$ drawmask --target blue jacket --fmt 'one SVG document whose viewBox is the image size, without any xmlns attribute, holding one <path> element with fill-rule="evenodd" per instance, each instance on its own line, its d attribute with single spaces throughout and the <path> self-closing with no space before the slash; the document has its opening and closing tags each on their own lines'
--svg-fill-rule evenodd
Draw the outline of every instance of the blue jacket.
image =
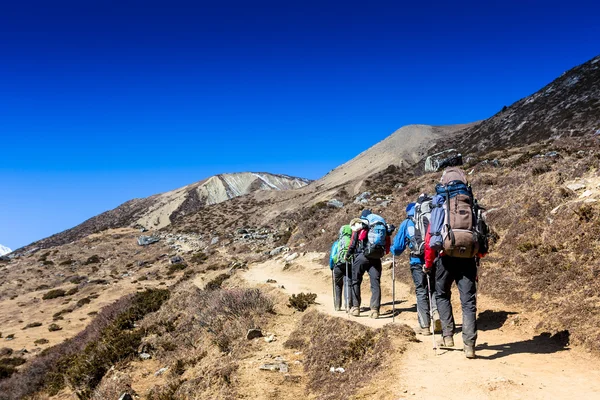
<svg viewBox="0 0 600 400">
<path fill-rule="evenodd" d="M 392 254 L 395 256 L 400 256 L 409 245 L 410 238 L 414 235 L 415 226 L 413 221 L 409 218 L 403 221 L 398 230 L 396 235 L 395 235 L 391 249 Z M 420 257 L 416 257 L 411 255 L 410 258 L 410 264 L 413 265 L 419 264 L 419 265 L 424 263 L 424 259 Z M 407 209 L 407 216 L 410 217 L 414 216 L 414 206 Z"/>
</svg>

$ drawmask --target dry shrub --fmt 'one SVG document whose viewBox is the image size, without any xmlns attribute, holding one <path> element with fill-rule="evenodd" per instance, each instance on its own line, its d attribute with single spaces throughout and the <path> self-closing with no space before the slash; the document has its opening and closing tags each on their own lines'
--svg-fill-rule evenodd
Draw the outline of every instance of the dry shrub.
<svg viewBox="0 0 600 400">
<path fill-rule="evenodd" d="M 313 310 L 304 315 L 295 331 L 291 333 L 288 340 L 284 343 L 284 347 L 300 350 L 305 354 L 304 368 L 308 376 L 308 390 L 322 399 L 345 399 L 349 398 L 368 382 L 382 366 L 383 362 L 390 352 L 403 352 L 405 347 L 395 348 L 391 338 L 403 338 L 407 341 L 416 340 L 414 331 L 405 325 L 388 325 L 376 330 L 366 327 L 358 323 L 340 318 L 326 316 Z M 331 367 L 341 367 L 345 368 L 345 373 L 341 374 L 328 372 Z"/>
<path fill-rule="evenodd" d="M 66 295 L 66 291 L 62 289 L 53 289 L 44 294 L 42 297 L 43 300 L 47 300 L 56 298 L 60 297 L 64 297 Z"/>
<path fill-rule="evenodd" d="M 112 304 L 104 308 L 85 329 L 74 337 L 45 350 L 28 364 L 25 369 L 0 383 L 0 400 L 11 400 L 26 397 L 43 390 L 52 395 L 57 393 L 68 383 L 77 393 L 80 398 L 88 398 L 109 368 L 117 362 L 135 353 L 143 335 L 139 330 L 133 330 L 134 322 L 150 312 L 156 311 L 168 296 L 168 291 L 153 289 L 123 297 Z"/>
<path fill-rule="evenodd" d="M 93 400 L 119 399 L 122 394 L 126 392 L 133 396 L 137 395 L 131 387 L 132 379 L 128 374 L 112 369 L 102 378 L 102 380 L 90 398 Z"/>
<path fill-rule="evenodd" d="M 289 301 L 288 306 L 297 310 L 301 312 L 305 311 L 309 306 L 316 303 L 317 294 L 313 293 L 302 293 L 297 294 L 293 294 L 289 297 Z"/>
</svg>

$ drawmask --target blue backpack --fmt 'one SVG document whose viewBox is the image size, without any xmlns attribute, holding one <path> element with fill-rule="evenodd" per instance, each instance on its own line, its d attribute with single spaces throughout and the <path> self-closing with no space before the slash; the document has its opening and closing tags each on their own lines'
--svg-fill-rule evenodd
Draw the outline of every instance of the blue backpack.
<svg viewBox="0 0 600 400">
<path fill-rule="evenodd" d="M 366 257 L 376 259 L 381 259 L 385 254 L 386 238 L 388 233 L 385 221 L 381 216 L 375 214 L 371 214 L 366 217 L 369 229 L 363 253 Z"/>
</svg>

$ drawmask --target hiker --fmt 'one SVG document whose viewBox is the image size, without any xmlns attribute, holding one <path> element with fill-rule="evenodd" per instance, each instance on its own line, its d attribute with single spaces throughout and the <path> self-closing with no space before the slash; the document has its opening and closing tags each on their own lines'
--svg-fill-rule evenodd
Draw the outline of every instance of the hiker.
<svg viewBox="0 0 600 400">
<path fill-rule="evenodd" d="M 424 335 L 431 335 L 433 332 L 431 331 L 430 296 L 432 297 L 431 302 L 433 306 L 434 332 L 440 332 L 441 330 L 441 323 L 437 309 L 435 297 L 435 285 L 428 285 L 428 280 L 423 268 L 425 263 L 424 256 L 424 244 L 431 211 L 430 207 L 431 203 L 431 198 L 426 195 L 421 195 L 416 203 L 409 203 L 405 209 L 407 217 L 399 227 L 398 232 L 394 238 L 391 251 L 394 256 L 399 256 L 408 248 L 410 251 L 409 261 L 411 273 L 415 287 L 417 309 L 418 323 L 417 333 Z"/>
<path fill-rule="evenodd" d="M 336 311 L 341 311 L 342 307 L 342 292 L 345 291 L 346 301 L 346 309 L 350 308 L 352 304 L 352 297 L 349 293 L 351 264 L 346 258 L 352 232 L 350 225 L 344 225 L 339 229 L 338 239 L 333 244 L 331 249 L 329 265 L 331 270 L 333 271 L 334 291 L 334 307 Z"/>
<path fill-rule="evenodd" d="M 478 259 L 487 253 L 487 229 L 482 211 L 473 196 L 470 186 L 463 171 L 456 167 L 449 167 L 442 175 L 440 182 L 436 187 L 436 194 L 432 200 L 433 209 L 429 226 L 425 241 L 425 272 L 431 274 L 435 271 L 435 284 L 438 309 L 442 325 L 443 345 L 447 347 L 454 347 L 453 335 L 455 330 L 455 325 L 451 301 L 451 284 L 455 281 L 459 292 L 463 316 L 462 323 L 462 333 L 465 357 L 475 359 L 475 346 L 477 337 L 476 314 L 476 288 Z"/>
<path fill-rule="evenodd" d="M 360 218 L 351 220 L 352 237 L 351 238 L 347 257 L 355 256 L 352 265 L 352 307 L 350 311 L 351 315 L 356 316 L 360 316 L 360 311 L 361 297 L 360 288 L 365 271 L 369 274 L 371 290 L 370 311 L 369 317 L 377 319 L 379 316 L 379 312 L 381 301 L 381 294 L 380 281 L 382 270 L 381 258 L 389 252 L 390 244 L 390 236 L 385 221 L 381 216 L 371 213 L 370 210 L 364 210 Z"/>
</svg>

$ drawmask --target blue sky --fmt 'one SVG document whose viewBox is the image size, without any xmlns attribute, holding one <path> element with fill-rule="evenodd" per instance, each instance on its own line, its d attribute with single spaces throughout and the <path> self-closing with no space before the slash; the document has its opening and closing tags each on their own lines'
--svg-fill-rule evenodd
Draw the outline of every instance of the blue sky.
<svg viewBox="0 0 600 400">
<path fill-rule="evenodd" d="M 452 124 L 483 119 L 550 82 L 564 71 L 600 53 L 599 5 L 594 2 L 513 1 L 431 2 L 277 1 L 264 2 L 90 1 L 39 1 L 3 2 L 0 17 L 0 243 L 15 248 L 70 227 L 127 200 L 173 189 L 216 173 L 255 170 L 317 178 L 409 123 Z"/>
</svg>

